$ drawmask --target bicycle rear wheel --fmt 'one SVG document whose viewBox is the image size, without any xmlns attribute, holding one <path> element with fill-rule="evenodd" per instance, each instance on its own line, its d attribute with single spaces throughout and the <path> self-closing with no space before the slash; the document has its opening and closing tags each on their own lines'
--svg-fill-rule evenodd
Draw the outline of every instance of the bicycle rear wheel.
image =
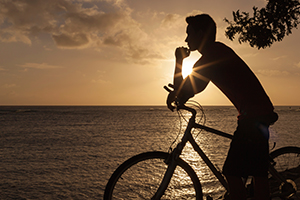
<svg viewBox="0 0 300 200">
<path fill-rule="evenodd" d="M 269 179 L 271 194 L 274 193 L 279 192 L 279 194 L 283 194 L 291 189 L 292 189 L 296 190 L 291 194 L 282 196 L 281 199 L 300 199 L 300 148 L 298 147 L 285 147 L 278 149 L 270 153 L 270 156 L 274 159 L 275 163 L 274 167 L 279 173 L 281 175 L 287 180 L 287 183 L 283 183 L 274 177 L 270 177 Z"/>
<path fill-rule="evenodd" d="M 104 200 L 139 199 L 151 199 L 157 190 L 166 171 L 168 165 L 164 162 L 170 154 L 162 152 L 147 152 L 135 156 L 129 159 L 119 166 L 112 175 L 108 183 L 107 183 L 104 195 Z M 202 200 L 202 189 L 198 177 L 190 166 L 186 162 L 179 158 L 178 160 L 178 164 L 172 177 L 169 185 L 161 199 L 191 199 Z"/>
</svg>

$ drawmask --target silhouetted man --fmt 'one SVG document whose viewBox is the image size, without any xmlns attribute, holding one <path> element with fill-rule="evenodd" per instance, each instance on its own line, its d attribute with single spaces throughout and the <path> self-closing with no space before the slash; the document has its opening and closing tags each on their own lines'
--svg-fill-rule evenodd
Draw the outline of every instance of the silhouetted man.
<svg viewBox="0 0 300 200">
<path fill-rule="evenodd" d="M 203 14 L 202 15 L 192 16 L 185 18 L 188 24 L 186 32 L 187 36 L 186 41 L 190 49 L 180 47 L 175 50 L 176 62 L 174 80 L 174 91 L 169 94 L 167 101 L 168 108 L 173 110 L 174 108 L 172 104 L 176 98 L 182 103 L 184 103 L 196 94 L 204 90 L 210 81 L 216 85 L 228 98 L 233 104 L 239 112 L 238 119 L 238 125 L 236 130 L 223 168 L 223 172 L 229 184 L 230 196 L 232 200 L 241 200 L 246 199 L 246 191 L 241 177 L 253 176 L 255 181 L 255 195 L 256 199 L 266 200 L 269 199 L 268 170 L 268 161 L 269 147 L 268 143 L 269 135 L 268 126 L 278 120 L 278 117 L 268 96 L 265 92 L 258 79 L 243 60 L 229 47 L 219 42 L 215 42 L 216 32 L 216 24 L 209 15 Z M 203 56 L 195 63 L 192 74 L 184 79 L 183 79 L 181 71 L 183 59 L 189 56 L 190 51 L 197 51 Z"/>
</svg>

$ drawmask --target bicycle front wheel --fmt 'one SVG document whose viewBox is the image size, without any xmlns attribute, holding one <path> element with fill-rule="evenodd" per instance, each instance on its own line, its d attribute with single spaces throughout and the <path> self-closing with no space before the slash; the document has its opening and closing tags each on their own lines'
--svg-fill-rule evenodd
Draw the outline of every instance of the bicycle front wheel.
<svg viewBox="0 0 300 200">
<path fill-rule="evenodd" d="M 277 193 L 282 194 L 281 199 L 300 199 L 300 148 L 298 147 L 284 147 L 271 152 L 270 155 L 274 161 L 274 167 L 279 173 L 282 177 L 284 177 L 287 181 L 285 184 L 274 177 L 270 177 L 269 179 L 271 194 L 273 193 Z M 290 192 L 288 191 L 293 191 L 294 189 L 294 192 Z"/>
<path fill-rule="evenodd" d="M 116 169 L 106 186 L 104 196 L 104 200 L 138 199 L 151 199 L 157 190 L 163 178 L 168 166 L 164 161 L 169 157 L 169 154 L 164 152 L 147 152 L 135 156 L 126 161 Z M 179 158 L 178 157 L 178 162 L 175 170 L 167 189 L 161 199 L 192 199 L 201 200 L 203 199 L 201 186 L 197 176 L 193 170 L 186 162 Z"/>
</svg>

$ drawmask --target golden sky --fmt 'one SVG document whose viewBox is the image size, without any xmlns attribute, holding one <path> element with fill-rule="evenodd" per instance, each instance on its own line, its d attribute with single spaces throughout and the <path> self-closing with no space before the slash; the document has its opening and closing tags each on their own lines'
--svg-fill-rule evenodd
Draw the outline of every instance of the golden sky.
<svg viewBox="0 0 300 200">
<path fill-rule="evenodd" d="M 184 41 L 186 29 L 185 17 L 194 14 L 206 13 L 211 15 L 216 21 L 218 28 L 217 39 L 233 48 L 244 60 L 256 74 L 275 105 L 300 105 L 300 58 L 299 54 L 300 34 L 299 30 L 294 29 L 292 34 L 270 48 L 258 50 L 251 47 L 247 44 L 240 44 L 236 41 L 230 41 L 225 37 L 224 32 L 227 25 L 223 20 L 225 17 L 232 20 L 232 10 L 251 11 L 253 6 L 262 7 L 266 4 L 264 0 L 187 0 L 60 0 L 18 0 L 12 1 L 0 0 L 0 105 L 164 105 L 167 94 L 162 87 L 172 81 L 174 66 L 174 49 L 179 46 L 186 46 Z M 231 105 L 224 95 L 210 83 L 204 92 L 194 98 L 203 105 Z M 193 52 L 190 59 L 185 62 L 187 67 L 200 56 L 197 52 Z"/>
</svg>

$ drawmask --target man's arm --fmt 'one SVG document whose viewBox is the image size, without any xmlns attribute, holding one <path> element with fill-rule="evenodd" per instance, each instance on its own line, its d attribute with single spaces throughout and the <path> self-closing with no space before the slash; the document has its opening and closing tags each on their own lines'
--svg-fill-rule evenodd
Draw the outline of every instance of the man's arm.
<svg viewBox="0 0 300 200">
<path fill-rule="evenodd" d="M 176 90 L 178 90 L 180 86 L 181 85 L 183 80 L 182 73 L 182 69 L 183 59 L 189 56 L 190 55 L 190 51 L 186 48 L 182 47 L 180 47 L 175 50 L 175 66 L 173 82 L 175 91 Z"/>
<path fill-rule="evenodd" d="M 199 70 L 193 70 L 192 74 L 183 79 L 182 72 L 182 67 L 183 59 L 189 56 L 190 52 L 188 48 L 180 47 L 176 49 L 175 54 L 176 59 L 174 75 L 174 79 L 173 81 L 174 85 L 173 89 L 177 91 L 176 96 L 180 98 L 183 102 L 184 103 L 190 98 L 194 96 L 194 94 L 200 93 L 201 92 L 205 89 L 209 82 L 209 79 L 206 78 L 200 74 Z"/>
<path fill-rule="evenodd" d="M 176 99 L 178 100 L 180 104 L 184 104 L 186 102 L 196 94 L 201 92 L 205 89 L 209 82 L 208 80 L 195 77 L 196 76 L 187 76 L 186 78 L 181 80 L 180 86 L 177 88 L 174 87 L 174 85 L 168 85 L 174 89 L 174 91 L 171 91 L 167 99 L 167 104 L 169 109 L 173 111 L 174 107 L 172 104 Z"/>
<path fill-rule="evenodd" d="M 174 110 L 174 106 L 172 104 L 176 99 L 179 93 L 180 87 L 182 86 L 183 80 L 182 73 L 182 69 L 183 59 L 189 56 L 190 52 L 188 48 L 181 47 L 177 47 L 175 51 L 175 67 L 173 81 L 173 85 L 170 84 L 168 85 L 174 89 L 174 91 L 169 92 L 169 94 L 167 98 L 167 102 L 166 102 L 169 109 L 172 111 Z"/>
<path fill-rule="evenodd" d="M 190 98 L 194 96 L 194 94 L 202 92 L 205 89 L 209 82 L 209 80 L 205 78 L 196 72 L 194 70 L 193 73 L 189 76 L 188 76 L 184 79 L 183 80 L 182 73 L 182 67 L 183 59 L 189 56 L 190 52 L 187 48 L 181 47 L 180 47 L 176 49 L 175 53 L 176 59 L 174 75 L 172 88 L 175 90 L 171 92 L 170 91 L 167 101 L 168 108 L 173 111 L 174 107 L 172 104 L 176 99 L 176 98 L 181 101 L 179 102 L 183 104 Z"/>
</svg>

